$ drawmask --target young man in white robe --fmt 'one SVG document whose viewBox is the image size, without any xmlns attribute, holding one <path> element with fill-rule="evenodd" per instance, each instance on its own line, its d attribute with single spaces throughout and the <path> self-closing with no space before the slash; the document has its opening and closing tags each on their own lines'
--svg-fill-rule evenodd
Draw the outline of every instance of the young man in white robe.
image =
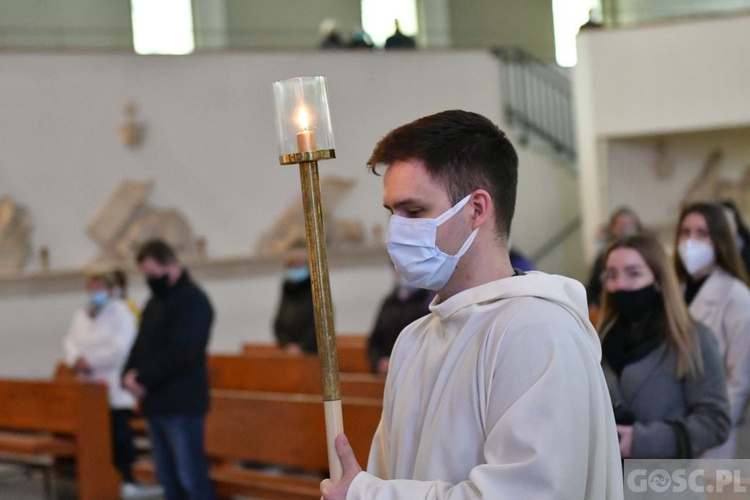
<svg viewBox="0 0 750 500">
<path fill-rule="evenodd" d="M 464 111 L 445 111 L 395 129 L 380 141 L 368 163 L 372 170 L 385 166 L 383 201 L 392 215 L 388 232 L 388 249 L 397 272 L 414 286 L 438 291 L 429 314 L 406 327 L 399 337 L 392 355 L 385 390 L 383 416 L 373 440 L 366 472 L 362 471 L 344 435 L 337 436 L 336 447 L 343 465 L 343 477 L 337 482 L 326 479 L 320 485 L 324 500 L 510 499 L 620 500 L 623 496 L 622 470 L 611 402 L 600 366 L 600 342 L 588 318 L 584 286 L 572 279 L 535 272 L 517 273 L 509 264 L 508 241 L 515 204 L 518 162 L 516 152 L 503 132 L 484 116 Z"/>
</svg>

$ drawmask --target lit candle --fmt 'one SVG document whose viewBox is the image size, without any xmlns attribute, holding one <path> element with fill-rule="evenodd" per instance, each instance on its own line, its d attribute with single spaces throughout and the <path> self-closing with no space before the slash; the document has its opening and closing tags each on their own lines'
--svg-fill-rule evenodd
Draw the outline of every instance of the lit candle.
<svg viewBox="0 0 750 500">
<path fill-rule="evenodd" d="M 297 134 L 297 144 L 299 152 L 307 152 L 315 150 L 315 143 L 314 132 L 309 129 L 309 118 L 307 110 L 304 106 L 299 108 L 297 116 L 300 130 Z"/>
</svg>

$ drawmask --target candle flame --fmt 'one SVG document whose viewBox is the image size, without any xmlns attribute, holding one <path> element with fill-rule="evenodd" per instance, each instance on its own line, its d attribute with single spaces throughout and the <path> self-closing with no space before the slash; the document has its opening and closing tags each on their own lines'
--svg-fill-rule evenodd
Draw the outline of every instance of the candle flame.
<svg viewBox="0 0 750 500">
<path fill-rule="evenodd" d="M 302 131 L 309 131 L 309 116 L 306 107 L 303 106 L 299 108 L 297 116 L 298 123 Z"/>
</svg>

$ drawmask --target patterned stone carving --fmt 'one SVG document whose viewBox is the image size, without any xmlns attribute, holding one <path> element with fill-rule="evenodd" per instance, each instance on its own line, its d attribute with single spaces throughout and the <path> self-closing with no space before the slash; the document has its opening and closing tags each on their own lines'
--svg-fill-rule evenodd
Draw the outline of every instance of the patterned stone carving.
<svg viewBox="0 0 750 500">
<path fill-rule="evenodd" d="M 355 181 L 334 176 L 327 176 L 320 179 L 320 186 L 323 208 L 323 220 L 326 230 L 326 242 L 328 247 L 334 247 L 347 244 L 362 244 L 365 240 L 365 232 L 361 223 L 355 220 L 338 219 L 333 216 L 337 207 L 350 192 L 355 185 Z M 260 255 L 283 254 L 297 242 L 306 240 L 304 212 L 301 197 L 297 197 L 277 218 L 269 229 L 262 234 L 257 249 Z"/>
<path fill-rule="evenodd" d="M 194 260 L 200 256 L 199 247 L 187 219 L 177 209 L 161 209 L 148 206 L 147 200 L 154 183 L 150 181 L 124 180 L 118 185 L 87 226 L 87 233 L 100 246 L 100 254 L 86 267 L 98 267 L 104 265 L 131 265 L 138 250 L 145 241 L 154 238 L 161 238 L 174 247 L 180 259 L 185 261 Z"/>
<path fill-rule="evenodd" d="M 33 222 L 29 211 L 23 206 L 15 202 L 9 196 L 1 196 L 0 201 L 0 275 L 18 273 L 22 271 L 32 255 L 31 235 L 33 228 Z"/>
<path fill-rule="evenodd" d="M 144 209 L 147 198 L 153 186 L 151 181 L 124 180 L 116 187 L 88 224 L 86 228 L 87 234 L 98 244 L 103 248 L 109 249 L 114 247 L 134 218 Z"/>
</svg>

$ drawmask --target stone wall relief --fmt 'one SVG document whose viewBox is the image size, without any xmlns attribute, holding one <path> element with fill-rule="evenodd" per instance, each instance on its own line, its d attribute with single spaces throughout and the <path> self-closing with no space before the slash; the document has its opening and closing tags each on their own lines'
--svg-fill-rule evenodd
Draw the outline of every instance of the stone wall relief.
<svg viewBox="0 0 750 500">
<path fill-rule="evenodd" d="M 205 240 L 195 237 L 186 217 L 178 209 L 153 207 L 148 204 L 148 198 L 153 186 L 153 181 L 122 180 L 86 226 L 86 232 L 99 246 L 100 252 L 86 267 L 111 266 L 132 266 L 138 250 L 143 243 L 150 239 L 161 238 L 174 247 L 180 259 L 184 261 L 196 260 L 205 254 Z"/>
<path fill-rule="evenodd" d="M 0 196 L 0 275 L 16 274 L 22 272 L 33 255 L 31 236 L 33 229 L 33 221 L 28 209 L 8 196 Z"/>
<path fill-rule="evenodd" d="M 326 241 L 327 247 L 333 249 L 347 245 L 362 245 L 366 239 L 364 229 L 361 222 L 351 219 L 340 218 L 334 216 L 337 207 L 351 191 L 355 185 L 356 181 L 335 176 L 326 176 L 320 178 L 320 187 L 323 204 L 323 221 L 326 231 Z M 302 199 L 298 196 L 295 200 L 291 201 L 265 232 L 261 235 L 256 252 L 260 255 L 276 255 L 284 253 L 301 241 L 306 241 L 305 222 Z"/>
</svg>

